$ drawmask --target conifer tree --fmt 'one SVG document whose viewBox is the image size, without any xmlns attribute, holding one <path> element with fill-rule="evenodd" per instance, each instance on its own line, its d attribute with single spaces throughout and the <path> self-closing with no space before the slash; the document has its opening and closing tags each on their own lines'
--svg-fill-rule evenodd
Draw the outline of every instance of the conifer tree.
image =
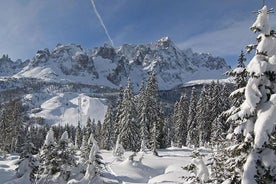
<svg viewBox="0 0 276 184">
<path fill-rule="evenodd" d="M 38 163 L 39 165 L 37 158 L 32 155 L 37 154 L 38 150 L 31 141 L 31 137 L 30 132 L 28 132 L 26 137 L 25 142 L 22 147 L 19 161 L 17 163 L 18 167 L 16 169 L 16 177 L 19 178 L 24 178 L 31 183 L 35 183 L 35 172 L 36 174 L 38 167 Z"/>
<path fill-rule="evenodd" d="M 186 95 L 182 95 L 180 98 L 180 99 L 176 106 L 175 117 L 174 116 L 175 126 L 175 143 L 176 143 L 178 147 L 186 146 L 187 132 L 187 127 L 188 111 L 189 111 L 187 102 Z"/>
<path fill-rule="evenodd" d="M 105 118 L 103 123 L 102 134 L 101 147 L 104 149 L 111 150 L 113 146 L 113 140 L 112 140 L 114 132 L 113 117 L 112 107 L 113 106 L 109 105 L 107 111 L 105 115 Z"/>
<path fill-rule="evenodd" d="M 179 101 L 176 101 L 174 105 L 174 109 L 172 117 L 173 121 L 172 121 L 173 123 L 171 128 L 173 129 L 171 131 L 172 133 L 171 146 L 176 146 L 178 137 L 175 133 L 176 131 L 177 125 L 176 121 L 177 123 L 178 113 L 179 115 L 178 111 L 179 109 L 178 107 Z"/>
<path fill-rule="evenodd" d="M 195 117 L 196 124 L 198 125 L 199 139 L 199 145 L 202 146 L 206 143 L 210 142 L 210 137 L 211 132 L 210 132 L 212 125 L 210 119 L 210 112 L 212 113 L 209 108 L 209 103 L 207 95 L 206 87 L 204 85 L 201 90 L 201 95 L 200 93 L 199 99 L 197 103 L 196 109 L 197 113 Z"/>
<path fill-rule="evenodd" d="M 96 125 L 95 133 L 94 134 L 96 138 L 97 142 L 101 142 L 102 138 L 102 124 L 100 120 L 99 119 Z"/>
<path fill-rule="evenodd" d="M 100 154 L 99 149 L 97 142 L 94 137 L 92 133 L 89 139 L 89 144 L 93 146 L 90 149 L 88 158 L 86 163 L 87 165 L 87 166 L 84 178 L 89 181 L 93 181 L 92 180 L 96 175 L 100 174 L 100 172 L 102 169 L 102 165 L 104 165 L 102 158 Z"/>
<path fill-rule="evenodd" d="M 118 138 L 118 136 L 120 132 L 120 127 L 119 123 L 120 117 L 122 113 L 123 108 L 122 107 L 123 104 L 122 104 L 124 96 L 124 90 L 122 86 L 120 86 L 118 97 L 115 110 L 114 113 L 115 114 L 114 121 L 114 132 L 115 130 L 113 137 L 113 144 L 115 145 Z"/>
<path fill-rule="evenodd" d="M 196 116 L 196 103 L 197 103 L 195 91 L 195 87 L 193 87 L 191 93 L 189 105 L 188 119 L 187 122 L 188 126 L 187 141 L 187 145 L 190 146 L 199 146 L 198 126 L 195 118 Z"/>
<path fill-rule="evenodd" d="M 132 85 L 130 81 L 129 79 L 126 88 L 124 92 L 124 98 L 122 104 L 122 114 L 121 114 L 119 123 L 120 127 L 120 131 L 119 138 L 122 144 L 125 149 L 129 149 L 133 151 L 137 151 L 139 148 L 140 144 L 139 139 L 140 141 L 139 134 L 139 127 L 137 122 L 136 121 L 136 117 L 137 115 L 135 105 L 133 99 L 134 101 L 134 96 L 132 90 Z"/>
<path fill-rule="evenodd" d="M 72 174 L 72 172 L 71 174 L 73 168 L 76 167 L 76 162 L 75 151 L 72 143 L 70 143 L 67 130 L 62 135 L 56 147 L 57 151 L 57 155 L 56 159 L 59 166 L 59 171 L 60 173 L 59 178 L 60 176 L 63 180 L 68 181 L 68 180 Z"/>
<path fill-rule="evenodd" d="M 141 114 L 141 121 L 142 140 L 146 142 L 147 147 L 153 151 L 153 152 L 157 154 L 156 149 L 165 147 L 164 126 L 163 114 L 163 110 L 161 106 L 160 98 L 158 92 L 159 88 L 158 87 L 158 83 L 154 72 L 152 72 L 149 77 L 145 90 L 143 100 L 143 114 Z"/>
<path fill-rule="evenodd" d="M 233 153 L 231 157 L 226 160 L 225 172 L 228 177 L 227 179 L 233 182 L 245 184 L 270 183 L 276 183 L 276 168 L 275 155 L 276 148 L 275 145 L 275 135 L 276 103 L 275 84 L 276 62 L 276 50 L 275 31 L 270 28 L 269 21 L 269 15 L 272 11 L 265 5 L 257 14 L 257 18 L 251 28 L 252 31 L 259 34 L 257 38 L 258 44 L 248 46 L 248 51 L 256 49 L 255 55 L 246 67 L 249 79 L 244 89 L 244 102 L 235 110 L 230 112 L 231 115 L 228 119 L 229 122 L 234 122 L 237 126 L 234 131 L 235 134 L 241 134 L 240 139 L 236 139 L 236 144 L 229 147 L 228 149 Z M 226 168 L 234 168 L 232 171 Z"/>
<path fill-rule="evenodd" d="M 59 166 L 57 161 L 57 157 L 58 153 L 56 147 L 56 143 L 54 140 L 54 133 L 52 129 L 52 127 L 48 132 L 45 139 L 44 143 L 40 151 L 39 156 L 39 162 L 40 162 L 38 170 L 38 182 L 36 183 L 40 183 L 47 182 L 51 177 L 51 176 L 59 172 Z"/>
<path fill-rule="evenodd" d="M 75 141 L 75 146 L 76 148 L 80 148 L 82 144 L 82 135 L 81 137 L 82 133 L 82 129 L 80 123 L 78 123 L 78 126 L 76 128 L 75 140 L 74 143 Z"/>
<path fill-rule="evenodd" d="M 244 90 L 247 83 L 247 73 L 246 69 L 245 64 L 246 59 L 244 54 L 242 50 L 238 59 L 238 63 L 236 67 L 236 68 L 229 70 L 231 71 L 226 72 L 226 75 L 230 76 L 234 78 L 235 84 L 234 86 L 235 90 L 231 95 L 231 96 L 234 101 L 234 105 L 235 107 L 239 107 L 241 105 L 244 100 Z"/>
<path fill-rule="evenodd" d="M 24 138 L 25 134 L 24 127 L 25 116 L 23 111 L 24 109 L 21 99 L 14 99 L 2 105 L 1 111 L 0 128 L 0 141 L 1 149 L 5 151 L 11 153 L 9 152 L 20 151 L 18 150 L 23 143 Z"/>
</svg>

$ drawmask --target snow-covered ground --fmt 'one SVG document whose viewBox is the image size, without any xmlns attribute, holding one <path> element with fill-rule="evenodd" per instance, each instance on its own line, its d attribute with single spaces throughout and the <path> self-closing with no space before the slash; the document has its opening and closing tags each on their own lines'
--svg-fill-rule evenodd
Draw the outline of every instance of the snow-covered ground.
<svg viewBox="0 0 276 184">
<path fill-rule="evenodd" d="M 126 152 L 122 158 L 117 158 L 112 155 L 112 151 L 101 150 L 101 154 L 106 165 L 104 170 L 101 176 L 96 178 L 93 183 L 98 184 L 96 183 L 121 184 L 147 184 L 145 183 L 155 184 L 159 183 L 164 184 L 181 184 L 190 183 L 181 178 L 184 176 L 188 176 L 191 174 L 181 168 L 191 163 L 191 157 L 192 149 L 188 148 L 167 148 L 169 149 L 158 150 L 159 156 L 155 156 L 150 152 L 144 153 L 140 152 L 134 157 L 134 161 L 129 161 L 129 156 L 133 154 L 133 152 Z M 0 180 L 2 184 L 10 180 L 12 180 L 15 174 L 15 163 L 19 156 L 8 156 L 7 159 L 0 160 Z M 209 152 L 203 148 L 201 151 L 202 154 L 206 154 Z"/>
<path fill-rule="evenodd" d="M 6 158 L 0 158 L 0 183 L 4 183 L 9 181 L 13 179 L 14 179 L 15 174 L 15 170 L 17 166 L 15 165 L 19 157 L 20 156 L 14 155 L 7 155 Z"/>
</svg>

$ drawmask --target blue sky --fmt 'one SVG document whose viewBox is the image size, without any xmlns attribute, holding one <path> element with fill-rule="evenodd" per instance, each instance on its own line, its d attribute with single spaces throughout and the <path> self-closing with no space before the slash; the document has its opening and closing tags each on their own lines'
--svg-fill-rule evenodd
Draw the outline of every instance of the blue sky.
<svg viewBox="0 0 276 184">
<path fill-rule="evenodd" d="M 215 56 L 220 56 L 225 58 L 229 64 L 234 65 L 240 52 L 247 44 L 254 43 L 256 35 L 249 30 L 249 26 L 254 22 L 256 15 L 251 12 L 262 7 L 262 0 L 95 0 L 97 9 L 101 16 L 116 47 L 125 43 L 136 44 L 150 43 L 164 36 L 169 36 L 179 48 L 183 49 L 190 48 L 197 52 L 208 52 Z M 0 2 L 0 55 L 7 54 L 14 60 L 32 58 L 35 54 L 37 50 L 46 48 L 53 49 L 59 43 L 65 44 L 70 43 L 74 43 L 79 44 L 86 48 L 92 48 L 96 46 L 100 46 L 109 41 L 94 11 L 90 0 L 4 0 Z M 267 0 L 268 7 L 276 7 L 276 0 Z M 276 27 L 276 17 L 274 13 L 271 17 L 272 27 Z"/>
</svg>

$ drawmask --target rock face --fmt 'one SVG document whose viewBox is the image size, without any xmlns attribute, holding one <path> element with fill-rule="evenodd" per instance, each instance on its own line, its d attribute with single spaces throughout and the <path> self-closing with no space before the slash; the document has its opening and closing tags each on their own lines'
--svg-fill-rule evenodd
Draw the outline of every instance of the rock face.
<svg viewBox="0 0 276 184">
<path fill-rule="evenodd" d="M 155 72 L 158 80 L 160 89 L 171 89 L 191 80 L 203 79 L 216 79 L 223 78 L 223 73 L 230 68 L 223 59 L 206 54 L 193 53 L 191 49 L 185 50 L 180 50 L 167 36 L 152 43 L 144 45 L 133 45 L 125 44 L 118 48 L 114 48 L 108 45 L 106 45 L 92 49 L 84 49 L 79 45 L 72 44 L 66 45 L 59 44 L 51 52 L 47 49 L 39 50 L 33 59 L 25 62 L 13 62 L 3 56 L 0 60 L 0 74 L 3 76 L 11 76 L 17 78 L 34 78 L 42 80 L 57 82 L 64 82 L 77 83 L 91 85 L 99 85 L 114 88 L 118 88 L 119 84 L 124 86 L 129 77 L 133 83 L 136 90 L 142 82 L 147 80 L 149 72 Z M 10 72 L 3 72 L 7 69 L 13 68 Z"/>
</svg>

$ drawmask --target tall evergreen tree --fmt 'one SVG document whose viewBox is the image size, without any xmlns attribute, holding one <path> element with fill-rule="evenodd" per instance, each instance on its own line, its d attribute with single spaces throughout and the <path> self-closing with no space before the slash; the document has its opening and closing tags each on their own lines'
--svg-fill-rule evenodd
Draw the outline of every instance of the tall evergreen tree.
<svg viewBox="0 0 276 184">
<path fill-rule="evenodd" d="M 187 122 L 188 126 L 187 141 L 187 145 L 190 146 L 199 146 L 199 142 L 198 127 L 195 117 L 196 117 L 196 107 L 197 101 L 195 91 L 196 90 L 195 87 L 193 87 L 191 93 L 189 105 L 188 119 Z"/>
<path fill-rule="evenodd" d="M 226 170 L 225 174 L 229 178 L 225 178 L 236 183 L 248 184 L 267 183 L 276 183 L 276 168 L 275 155 L 276 149 L 274 137 L 276 133 L 275 127 L 276 111 L 276 95 L 275 84 L 276 52 L 275 31 L 270 28 L 269 21 L 269 14 L 272 12 L 265 5 L 258 13 L 257 18 L 251 28 L 252 31 L 259 34 L 257 38 L 258 44 L 248 46 L 248 50 L 256 49 L 255 55 L 248 64 L 246 68 L 249 78 L 247 83 L 244 89 L 239 89 L 244 91 L 244 102 L 234 110 L 230 111 L 231 116 L 228 119 L 228 121 L 237 124 L 234 133 L 241 135 L 239 139 L 234 138 L 235 145 L 231 145 L 227 150 L 231 150 L 230 158 L 225 161 L 226 164 L 224 170 Z M 226 169 L 228 168 L 233 168 L 233 170 Z"/>
<path fill-rule="evenodd" d="M 175 107 L 176 108 L 175 113 L 174 119 L 175 129 L 175 143 L 176 143 L 178 147 L 186 146 L 187 132 L 187 128 L 188 110 L 189 112 L 188 105 L 186 95 L 186 94 L 181 96 L 179 101 Z"/>
<path fill-rule="evenodd" d="M 234 101 L 234 105 L 235 107 L 239 107 L 242 103 L 244 100 L 244 87 L 246 86 L 247 82 L 248 75 L 246 70 L 245 63 L 246 59 L 244 54 L 243 51 L 241 51 L 236 68 L 229 70 L 231 71 L 226 72 L 226 76 L 227 75 L 234 78 L 235 83 L 234 88 L 235 90 L 231 95 Z"/>
<path fill-rule="evenodd" d="M 112 138 L 114 137 L 114 133 L 113 116 L 112 112 L 113 113 L 112 107 L 113 106 L 109 105 L 107 111 L 105 115 L 105 118 L 103 123 L 102 134 L 101 147 L 104 149 L 111 150 L 113 146 L 113 142 Z"/>
<path fill-rule="evenodd" d="M 21 150 L 20 158 L 18 162 L 17 163 L 18 167 L 16 169 L 16 177 L 19 178 L 23 178 L 27 181 L 25 182 L 35 183 L 35 172 L 36 174 L 38 167 L 38 163 L 39 165 L 37 158 L 32 155 L 37 154 L 38 150 L 31 141 L 31 136 L 29 130 L 25 139 L 25 143 L 22 145 Z"/>
<path fill-rule="evenodd" d="M 135 105 L 133 99 L 134 101 L 134 96 L 132 90 L 132 85 L 129 79 L 126 88 L 124 92 L 124 98 L 122 104 L 122 114 L 121 114 L 119 123 L 120 129 L 120 135 L 119 133 L 120 140 L 122 144 L 125 149 L 129 149 L 133 151 L 137 151 L 138 150 L 140 145 L 139 140 L 140 140 L 139 135 L 139 127 L 137 122 L 136 121 L 136 117 L 137 115 Z"/>
<path fill-rule="evenodd" d="M 72 174 L 72 171 L 75 166 L 76 168 L 76 162 L 75 151 L 72 143 L 70 143 L 67 130 L 61 136 L 60 140 L 58 142 L 56 147 L 57 151 L 57 155 L 56 159 L 59 166 L 58 170 L 60 171 L 59 177 L 65 181 L 69 181 L 68 180 Z"/>
<path fill-rule="evenodd" d="M 155 154 L 156 152 L 157 154 L 156 149 L 165 147 L 164 129 L 163 110 L 162 108 L 158 91 L 159 91 L 158 84 L 156 77 L 154 72 L 152 72 L 149 77 L 145 90 L 143 100 L 143 108 L 141 116 L 141 122 L 140 120 L 142 135 L 142 140 L 146 142 L 147 147 L 151 149 Z"/>
<path fill-rule="evenodd" d="M 210 142 L 211 129 L 212 125 L 210 119 L 210 112 L 212 113 L 212 111 L 210 111 L 210 106 L 208 99 L 206 88 L 204 85 L 201 90 L 201 95 L 200 93 L 199 99 L 197 103 L 196 109 L 197 113 L 195 117 L 196 124 L 198 125 L 199 139 L 199 145 L 203 146 L 206 143 Z"/>
<path fill-rule="evenodd" d="M 39 162 L 40 162 L 38 170 L 38 179 L 37 183 L 49 182 L 47 181 L 52 178 L 50 177 L 58 172 L 59 172 L 59 166 L 57 160 L 58 150 L 54 148 L 56 148 L 56 143 L 54 139 L 54 133 L 52 129 L 52 127 L 48 132 L 45 139 L 44 143 L 40 151 L 39 156 Z"/>
<path fill-rule="evenodd" d="M 114 132 L 115 130 L 112 140 L 113 140 L 113 144 L 115 145 L 118 138 L 118 136 L 120 132 L 120 124 L 119 126 L 120 117 L 122 113 L 123 107 L 122 109 L 123 104 L 122 101 L 123 103 L 124 94 L 124 90 L 122 86 L 120 86 L 119 92 L 117 100 L 116 107 L 114 111 L 115 116 L 114 119 Z"/>
<path fill-rule="evenodd" d="M 78 123 L 78 126 L 76 128 L 75 140 L 74 143 L 75 141 L 75 146 L 76 148 L 80 148 L 82 144 L 82 129 L 80 123 Z"/>
<path fill-rule="evenodd" d="M 21 99 L 15 99 L 8 102 L 9 103 L 2 104 L 1 112 L 0 125 L 0 148 L 5 151 L 11 153 L 9 152 L 19 151 L 20 146 L 23 144 L 24 137 L 26 132 L 25 131 L 24 124 L 25 120 L 24 109 Z"/>
</svg>

